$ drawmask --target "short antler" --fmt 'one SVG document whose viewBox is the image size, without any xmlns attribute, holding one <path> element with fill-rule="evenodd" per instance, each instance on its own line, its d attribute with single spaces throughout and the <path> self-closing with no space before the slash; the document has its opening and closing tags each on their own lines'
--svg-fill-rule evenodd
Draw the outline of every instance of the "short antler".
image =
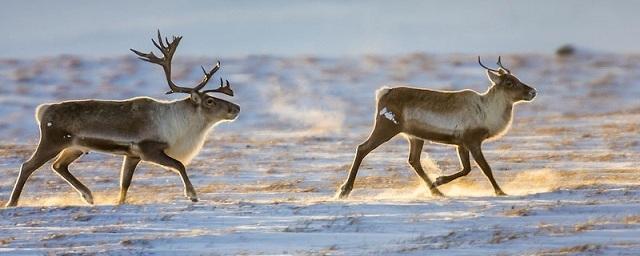
<svg viewBox="0 0 640 256">
<path fill-rule="evenodd" d="M 502 65 L 501 60 L 501 56 L 498 57 L 497 65 L 506 71 L 507 71 L 510 75 L 511 71 Z"/>
<path fill-rule="evenodd" d="M 500 72 L 497 70 L 493 69 L 486 67 L 488 66 L 483 65 L 481 61 L 480 56 L 478 56 L 478 61 L 479 65 L 488 70 L 495 72 Z"/>
<path fill-rule="evenodd" d="M 170 43 L 166 37 L 165 37 L 163 42 L 159 29 L 157 32 L 157 38 L 158 42 L 152 39 L 153 44 L 160 50 L 163 55 L 162 58 L 156 56 L 152 51 L 148 53 L 143 53 L 133 49 L 129 49 L 133 52 L 138 55 L 141 60 L 157 64 L 162 66 L 166 77 L 167 82 L 171 90 L 167 92 L 167 94 L 176 93 L 186 93 L 197 92 L 204 88 L 216 71 L 218 71 L 220 67 L 220 62 L 218 61 L 216 65 L 208 72 L 201 66 L 204 76 L 201 82 L 193 88 L 177 86 L 171 79 L 171 64 L 173 56 L 182 38 L 181 36 L 173 36 L 173 39 Z M 233 93 L 228 84 L 224 89 L 220 88 L 216 90 L 209 90 L 204 92 L 218 92 L 233 96 Z"/>
<path fill-rule="evenodd" d="M 203 91 L 203 93 L 216 92 L 225 94 L 230 96 L 234 96 L 234 94 L 232 90 L 228 81 L 229 80 L 224 80 L 226 81 L 226 85 L 223 85 L 223 81 L 221 77 L 220 79 L 220 87 L 216 89 L 208 90 Z"/>
</svg>

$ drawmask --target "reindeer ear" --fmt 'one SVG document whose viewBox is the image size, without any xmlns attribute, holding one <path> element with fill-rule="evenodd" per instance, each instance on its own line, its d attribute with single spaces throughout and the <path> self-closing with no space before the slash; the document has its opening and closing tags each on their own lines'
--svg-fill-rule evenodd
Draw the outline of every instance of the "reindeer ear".
<svg viewBox="0 0 640 256">
<path fill-rule="evenodd" d="M 498 73 L 488 70 L 486 71 L 488 79 L 495 85 L 495 84 L 499 84 L 501 80 L 501 75 L 503 74 Z"/>
<path fill-rule="evenodd" d="M 190 93 L 190 98 L 193 103 L 200 106 L 202 99 L 199 93 L 195 91 L 194 91 Z"/>
</svg>

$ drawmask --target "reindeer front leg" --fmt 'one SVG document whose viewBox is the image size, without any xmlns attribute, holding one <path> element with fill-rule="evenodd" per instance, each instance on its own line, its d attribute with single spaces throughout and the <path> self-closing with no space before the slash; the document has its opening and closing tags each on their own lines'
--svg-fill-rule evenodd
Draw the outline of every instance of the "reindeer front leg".
<svg viewBox="0 0 640 256">
<path fill-rule="evenodd" d="M 481 169 L 485 175 L 490 181 L 496 195 L 501 196 L 506 196 L 506 193 L 504 193 L 495 180 L 493 176 L 492 171 L 483 154 L 481 148 L 481 142 L 476 142 L 469 145 L 469 149 L 474 159 Z"/>
<path fill-rule="evenodd" d="M 141 152 L 141 160 L 152 162 L 169 168 L 174 170 L 179 173 L 183 182 L 184 188 L 184 192 L 185 196 L 193 202 L 197 202 L 198 201 L 196 193 L 187 175 L 185 166 L 179 161 L 167 155 L 164 151 L 168 147 L 167 143 L 161 142 L 150 141 L 146 141 L 138 144 Z"/>
</svg>

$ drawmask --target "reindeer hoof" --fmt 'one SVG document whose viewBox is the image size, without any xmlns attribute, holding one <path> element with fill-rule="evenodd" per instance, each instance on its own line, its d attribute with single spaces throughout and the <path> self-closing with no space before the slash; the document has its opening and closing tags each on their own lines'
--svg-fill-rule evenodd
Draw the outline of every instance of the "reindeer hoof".
<svg viewBox="0 0 640 256">
<path fill-rule="evenodd" d="M 6 208 L 10 208 L 18 206 L 17 205 L 17 203 L 9 202 L 7 202 L 4 207 Z"/>
<path fill-rule="evenodd" d="M 82 197 L 83 199 L 87 204 L 94 205 L 94 201 L 92 195 L 90 194 L 83 194 Z"/>
<path fill-rule="evenodd" d="M 495 192 L 496 196 L 508 196 L 507 194 L 500 190 L 496 191 Z"/>
<path fill-rule="evenodd" d="M 190 189 L 185 189 L 184 194 L 185 197 L 193 202 L 198 202 L 198 198 L 196 192 L 192 188 Z"/>
<path fill-rule="evenodd" d="M 352 188 L 346 187 L 347 186 L 342 186 L 340 189 L 340 194 L 338 196 L 339 199 L 344 199 L 348 198 L 351 192 Z"/>
<path fill-rule="evenodd" d="M 349 196 L 350 192 L 346 191 L 341 191 L 341 192 L 338 196 L 339 199 L 347 199 Z"/>
<path fill-rule="evenodd" d="M 437 189 L 432 189 L 431 191 L 431 195 L 434 197 L 445 197 L 444 194 Z"/>
<path fill-rule="evenodd" d="M 439 178 L 438 176 L 433 184 L 434 187 L 437 187 L 441 185 L 445 184 L 445 176 L 440 176 Z"/>
</svg>

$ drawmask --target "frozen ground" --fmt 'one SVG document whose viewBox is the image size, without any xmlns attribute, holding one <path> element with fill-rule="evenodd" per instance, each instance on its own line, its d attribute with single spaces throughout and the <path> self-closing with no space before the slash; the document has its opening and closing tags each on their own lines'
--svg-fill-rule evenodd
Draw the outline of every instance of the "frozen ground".
<svg viewBox="0 0 640 256">
<path fill-rule="evenodd" d="M 232 100 L 243 107 L 239 120 L 219 126 L 188 170 L 201 201 L 194 204 L 183 198 L 179 176 L 150 164 L 141 165 L 134 177 L 127 206 L 115 206 L 120 158 L 95 154 L 87 155 L 72 166 L 72 171 L 93 190 L 98 205 L 86 207 L 75 192 L 46 166 L 28 180 L 19 208 L 0 209 L 0 253 L 25 254 L 61 253 L 160 254 L 292 254 L 311 255 L 396 254 L 435 255 L 439 254 L 484 255 L 523 254 L 640 254 L 640 55 L 620 55 L 585 53 L 565 60 L 549 55 L 503 55 L 504 61 L 520 78 L 540 91 L 536 102 L 517 106 L 513 128 L 503 139 L 487 143 L 485 153 L 508 197 L 494 197 L 487 180 L 475 166 L 470 175 L 443 187 L 444 199 L 431 198 L 406 163 L 408 145 L 401 137 L 384 145 L 366 158 L 350 200 L 340 201 L 332 197 L 347 173 L 356 146 L 369 134 L 373 117 L 374 90 L 385 84 L 407 84 L 438 89 L 472 89 L 483 92 L 488 83 L 474 56 L 413 54 L 394 56 L 365 56 L 339 59 L 257 56 L 223 60 L 222 75 L 231 81 L 237 94 Z M 38 137 L 33 117 L 34 106 L 41 103 L 69 99 L 90 98 L 121 99 L 142 95 L 163 98 L 166 90 L 160 69 L 130 57 L 99 59 L 65 56 L 27 60 L 1 59 L 0 68 L 0 203 L 6 202 L 21 163 L 31 154 Z M 453 148 L 432 144 L 425 146 L 423 161 L 431 177 L 456 172 L 458 167 Z M 212 58 L 178 58 L 174 68 L 176 79 L 187 83 L 199 79 L 199 64 L 214 63 Z"/>
</svg>

